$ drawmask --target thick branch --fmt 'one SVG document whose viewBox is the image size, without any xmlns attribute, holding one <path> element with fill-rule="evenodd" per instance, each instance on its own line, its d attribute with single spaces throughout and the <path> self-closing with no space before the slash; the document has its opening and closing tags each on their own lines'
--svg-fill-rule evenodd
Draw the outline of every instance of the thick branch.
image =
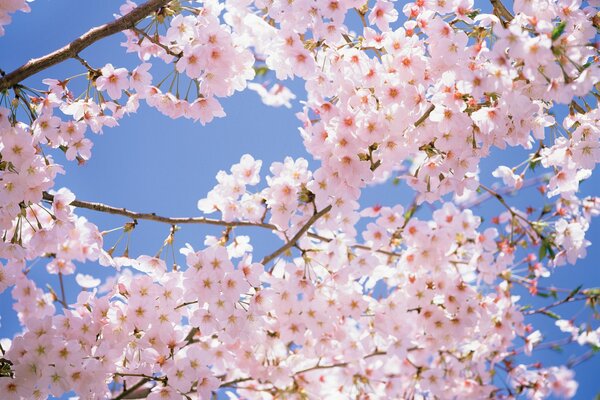
<svg viewBox="0 0 600 400">
<path fill-rule="evenodd" d="M 504 5 L 501 0 L 490 0 L 491 5 L 492 3 L 494 13 L 498 18 L 502 20 L 503 18 L 506 22 L 510 22 L 514 18 L 513 16 Z"/>
<path fill-rule="evenodd" d="M 229 227 L 238 226 L 252 226 L 265 228 L 273 230 L 278 230 L 275 225 L 263 223 L 257 223 L 242 221 L 235 221 L 229 222 L 221 220 L 199 217 L 168 217 L 156 215 L 155 213 L 141 213 L 128 210 L 125 208 L 118 208 L 100 203 L 89 202 L 80 200 L 75 200 L 69 204 L 75 207 L 83 208 L 105 213 L 119 215 L 131 218 L 135 220 L 147 220 L 175 225 L 182 224 L 203 224 Z M 44 191 L 42 199 L 53 203 L 54 196 Z"/>
<path fill-rule="evenodd" d="M 278 256 L 283 253 L 296 244 L 296 243 L 308 230 L 316 221 L 331 210 L 332 206 L 330 205 L 320 211 L 314 214 L 300 230 L 284 245 L 271 254 L 264 257 L 260 264 L 265 265 L 272 260 Z"/>
<path fill-rule="evenodd" d="M 119 32 L 131 28 L 138 22 L 169 2 L 171 0 L 150 0 L 134 9 L 128 14 L 119 18 L 114 21 L 91 29 L 81 36 L 65 46 L 51 53 L 36 59 L 32 59 L 20 67 L 4 76 L 0 80 L 0 92 L 11 87 L 29 77 L 41 71 L 75 56 L 80 52 L 95 42 Z"/>
</svg>

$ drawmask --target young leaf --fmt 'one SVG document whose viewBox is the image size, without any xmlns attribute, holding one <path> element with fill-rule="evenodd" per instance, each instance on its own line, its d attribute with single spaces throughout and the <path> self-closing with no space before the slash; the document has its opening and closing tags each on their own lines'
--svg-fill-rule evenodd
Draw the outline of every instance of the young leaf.
<svg viewBox="0 0 600 400">
<path fill-rule="evenodd" d="M 566 26 L 566 22 L 565 21 L 561 21 L 553 30 L 551 36 L 552 41 L 554 41 L 558 39 L 562 34 L 564 31 Z"/>
</svg>

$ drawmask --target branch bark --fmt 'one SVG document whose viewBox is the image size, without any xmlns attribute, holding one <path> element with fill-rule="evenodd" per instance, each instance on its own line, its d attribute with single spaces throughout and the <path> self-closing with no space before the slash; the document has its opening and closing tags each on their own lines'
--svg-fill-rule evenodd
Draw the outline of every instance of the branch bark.
<svg viewBox="0 0 600 400">
<path fill-rule="evenodd" d="M 69 204 L 75 207 L 88 209 L 100 212 L 124 216 L 136 220 L 147 220 L 165 223 L 172 225 L 185 224 L 203 224 L 230 227 L 241 226 L 251 226 L 264 228 L 274 230 L 279 230 L 275 225 L 264 223 L 256 223 L 244 221 L 233 221 L 229 222 L 221 220 L 199 217 L 170 217 L 160 216 L 155 213 L 143 213 L 131 211 L 124 208 L 118 208 L 100 203 L 90 202 L 79 200 L 75 200 Z M 43 200 L 50 202 L 54 202 L 54 196 L 44 191 L 43 196 Z"/>
<path fill-rule="evenodd" d="M 41 71 L 75 56 L 80 52 L 94 43 L 104 38 L 125 30 L 132 28 L 136 23 L 149 15 L 161 7 L 166 5 L 171 0 L 150 0 L 134 9 L 129 13 L 111 22 L 91 29 L 81 36 L 65 46 L 53 52 L 39 58 L 32 59 L 20 67 L 0 78 L 0 92 L 9 88 L 17 84 L 27 78 Z"/>
<path fill-rule="evenodd" d="M 114 398 L 111 400 L 118 400 L 132 398 L 131 396 L 139 389 L 148 382 L 150 382 L 150 380 L 146 378 L 143 378 L 131 387 L 124 391 Z M 136 396 L 135 396 L 134 398 L 140 398 Z"/>
<path fill-rule="evenodd" d="M 431 104 L 428 108 L 424 113 L 414 124 L 414 126 L 415 128 L 422 124 L 429 116 L 433 111 L 435 109 L 435 105 Z"/>
<path fill-rule="evenodd" d="M 331 210 L 332 206 L 330 205 L 320 211 L 314 214 L 300 230 L 284 245 L 271 254 L 264 257 L 261 262 L 262 265 L 265 265 L 272 260 L 296 244 L 296 243 L 308 230 L 316 221 Z M 269 271 L 272 272 L 272 269 Z"/>
<path fill-rule="evenodd" d="M 491 5 L 492 4 L 494 13 L 500 20 L 504 19 L 506 22 L 510 22 L 514 18 L 513 16 L 504 5 L 501 0 L 490 0 Z"/>
</svg>

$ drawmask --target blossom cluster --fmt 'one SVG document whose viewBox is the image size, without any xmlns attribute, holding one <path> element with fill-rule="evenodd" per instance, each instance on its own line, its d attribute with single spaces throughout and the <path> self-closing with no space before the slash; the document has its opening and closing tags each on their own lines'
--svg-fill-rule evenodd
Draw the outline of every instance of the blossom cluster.
<svg viewBox="0 0 600 400">
<path fill-rule="evenodd" d="M 64 80 L 46 79 L 47 90 L 39 92 L 19 83 L 1 92 L 0 125 L 0 267 L 0 293 L 10 290 L 22 332 L 0 343 L 0 396 L 4 399 L 43 399 L 72 391 L 83 400 L 143 397 L 150 399 L 207 399 L 226 392 L 230 398 L 274 399 L 421 398 L 510 399 L 521 393 L 533 399 L 555 396 L 574 397 L 577 387 L 573 371 L 564 366 L 523 365 L 519 355 L 533 356 L 546 337 L 526 318 L 535 313 L 557 318 L 556 326 L 568 343 L 598 348 L 598 328 L 554 315 L 549 308 L 573 301 L 600 302 L 600 292 L 578 288 L 556 304 L 528 311 L 514 289 L 522 285 L 532 294 L 557 295 L 539 284 L 556 268 L 584 257 L 590 242 L 586 236 L 592 217 L 600 215 L 600 198 L 578 198 L 580 181 L 589 177 L 600 158 L 600 115 L 590 98 L 598 97 L 598 1 L 544 0 L 515 1 L 512 14 L 497 1 L 491 14 L 475 8 L 474 0 L 431 1 L 420 0 L 400 6 L 388 0 L 246 1 L 167 2 L 143 21 L 125 30 L 125 51 L 136 54 L 140 64 L 130 69 L 108 63 L 98 68 L 76 55 L 85 73 Z M 246 89 L 255 90 L 266 105 L 290 107 L 295 95 L 281 83 L 249 82 L 269 74 L 278 80 L 303 78 L 307 96 L 298 115 L 305 148 L 319 164 L 313 169 L 307 159 L 287 157 L 270 165 L 265 181 L 261 180 L 262 162 L 247 153 L 227 171 L 218 172 L 215 187 L 197 202 L 199 211 L 219 218 L 196 217 L 185 221 L 226 227 L 221 237 L 205 235 L 203 248 L 184 246 L 185 264 L 169 266 L 159 255 L 115 255 L 104 247 L 104 233 L 92 222 L 75 214 L 75 206 L 134 218 L 121 229 L 131 235 L 138 217 L 171 224 L 171 233 L 163 246 L 173 246 L 177 220 L 79 201 L 68 188 L 54 190 L 56 174 L 65 172 L 57 158 L 83 163 L 91 157 L 92 140 L 85 132 L 101 133 L 138 109 L 140 100 L 171 118 L 188 118 L 205 124 L 226 114 L 219 100 Z M 365 187 L 392 179 L 415 192 L 413 204 L 365 207 L 359 201 Z M 510 207 L 502 194 L 524 190 L 538 165 L 554 173 L 538 187 L 548 204 L 539 211 Z M 491 153 L 517 147 L 533 153 L 517 167 L 501 165 L 491 174 L 504 186 L 485 187 L 479 165 Z M 78 263 L 95 262 L 116 271 L 104 284 L 93 276 L 76 274 L 82 292 L 70 303 L 62 287 L 63 276 L 77 273 Z M 273 232 L 273 250 L 261 258 L 239 227 Z M 48 273 L 59 277 L 62 291 L 42 288 L 29 273 L 40 259 Z M 503 211 L 486 223 L 468 207 L 488 200 L 498 202 Z M 10 12 L 28 9 L 24 0 L 0 4 L 0 34 Z M 88 86 L 80 96 L 72 92 L 72 80 L 84 77 Z M 137 7 L 129 0 L 120 8 L 121 17 Z M 560 121 L 556 104 L 569 108 L 570 114 Z M 418 213 L 429 202 L 433 212 Z"/>
</svg>

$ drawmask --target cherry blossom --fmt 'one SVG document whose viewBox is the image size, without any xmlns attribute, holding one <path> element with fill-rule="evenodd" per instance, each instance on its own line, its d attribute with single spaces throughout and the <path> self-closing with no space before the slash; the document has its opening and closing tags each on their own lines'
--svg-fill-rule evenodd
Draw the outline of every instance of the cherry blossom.
<svg viewBox="0 0 600 400">
<path fill-rule="evenodd" d="M 124 68 L 119 68 L 115 69 L 112 64 L 108 64 L 101 69 L 101 75 L 96 80 L 96 85 L 99 90 L 106 90 L 108 94 L 112 99 L 116 100 L 121 99 L 122 91 L 129 88 L 128 71 Z"/>
<path fill-rule="evenodd" d="M 509 9 L 500 1 L 485 9 L 473 0 L 396 2 L 390 1 L 235 1 L 175 2 L 151 0 L 151 10 L 122 26 L 124 50 L 135 60 L 130 68 L 98 67 L 76 54 L 78 76 L 43 79 L 46 90 L 36 90 L 2 72 L 0 119 L 0 292 L 10 293 L 20 330 L 12 339 L 1 339 L 0 397 L 10 399 L 59 397 L 72 391 L 80 398 L 208 399 L 217 396 L 254 399 L 297 398 L 495 398 L 576 396 L 578 385 L 571 367 L 537 363 L 539 349 L 552 345 L 552 332 L 540 329 L 534 315 L 554 318 L 561 341 L 593 350 L 600 344 L 597 324 L 579 315 L 557 315 L 562 304 L 578 301 L 589 306 L 598 303 L 598 289 L 546 287 L 556 269 L 586 257 L 593 217 L 600 215 L 600 199 L 581 195 L 581 182 L 589 178 L 600 160 L 598 94 L 598 1 L 516 1 Z M 227 98 L 249 88 L 266 106 L 297 108 L 300 136 L 308 153 L 303 157 L 280 157 L 269 165 L 245 152 L 235 164 L 217 173 L 215 187 L 196 202 L 200 215 L 178 218 L 80 200 L 75 190 L 55 187 L 56 176 L 91 159 L 94 134 L 103 133 L 146 105 L 171 118 L 187 118 L 204 125 L 227 114 Z M 110 235 L 135 236 L 141 220 L 168 226 L 168 235 L 151 255 L 138 252 Z M 414 196 L 411 202 L 401 203 L 395 194 L 379 199 L 381 205 L 363 204 L 367 187 L 388 184 Z M 187 224 L 212 225 L 221 231 L 204 231 L 178 251 L 177 232 Z M 0 5 L 0 35 L 15 11 L 30 11 L 25 0 L 11 0 Z M 121 224 L 103 231 L 79 209 L 116 215 Z M 518 208 L 512 200 L 533 185 L 540 190 L 529 207 Z M 107 31 L 143 8 L 127 0 Z M 292 93 L 286 79 L 302 79 L 306 93 Z M 552 300 L 536 309 L 526 306 L 535 295 Z M 66 279 L 78 283 L 80 293 L 65 293 Z M 259 231 L 271 236 L 266 249 L 253 235 Z M 101 280 L 94 269 L 99 263 L 113 276 Z M 507 154 L 489 172 L 484 160 Z M 37 278 L 39 268 L 59 285 Z M 73 79 L 85 81 L 83 93 Z"/>
</svg>

